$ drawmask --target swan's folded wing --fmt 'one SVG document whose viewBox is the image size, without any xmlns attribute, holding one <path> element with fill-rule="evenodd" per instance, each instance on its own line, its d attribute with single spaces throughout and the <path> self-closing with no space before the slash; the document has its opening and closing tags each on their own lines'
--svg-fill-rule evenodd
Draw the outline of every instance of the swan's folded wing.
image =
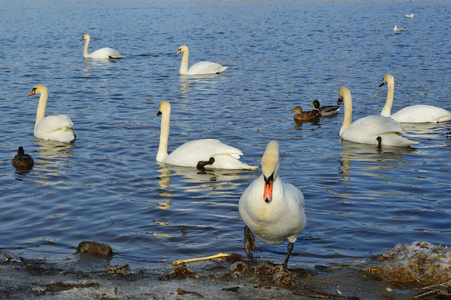
<svg viewBox="0 0 451 300">
<path fill-rule="evenodd" d="M 395 113 L 391 117 L 399 122 L 410 123 L 431 123 L 442 122 L 451 120 L 451 113 L 444 109 L 437 107 L 426 105 L 415 105 L 406 107 Z"/>
<path fill-rule="evenodd" d="M 169 154 L 167 158 L 164 161 L 165 163 L 190 167 L 196 167 L 199 161 L 208 161 L 212 156 L 215 160 L 215 164 L 211 167 L 215 168 L 236 169 L 254 169 L 257 167 L 249 166 L 239 161 L 240 156 L 244 154 L 239 149 L 222 143 L 218 140 L 214 139 L 204 139 L 200 140 L 196 140 L 188 142 L 182 145 Z M 208 164 L 205 168 L 211 168 Z"/>
<path fill-rule="evenodd" d="M 208 158 L 214 155 L 223 154 L 227 154 L 231 155 L 237 159 L 239 159 L 241 155 L 243 155 L 242 151 L 235 147 L 230 146 L 223 143 L 218 140 L 214 139 L 202 139 L 200 140 L 196 140 L 188 142 L 184 144 L 177 148 L 174 152 L 182 150 L 189 152 L 195 152 L 195 154 L 200 155 L 208 160 Z"/>
<path fill-rule="evenodd" d="M 404 127 L 396 121 L 389 117 L 385 117 L 378 115 L 373 115 L 375 116 L 370 116 L 362 118 L 357 120 L 353 123 L 353 127 L 359 130 L 365 131 L 366 135 L 375 136 L 385 133 L 391 132 L 401 134 L 405 133 Z"/>
<path fill-rule="evenodd" d="M 202 74 L 216 74 L 224 72 L 228 67 L 223 66 L 217 63 L 206 61 L 202 61 L 193 65 L 189 68 L 188 73 L 192 75 L 197 74 L 201 75 Z"/>
<path fill-rule="evenodd" d="M 65 130 L 68 128 L 73 128 L 73 123 L 68 115 L 56 115 L 54 116 L 48 116 L 44 118 L 37 124 L 36 129 L 40 131 L 41 132 L 50 133 L 59 130 Z"/>
<path fill-rule="evenodd" d="M 216 168 L 229 169 L 242 169 L 253 170 L 257 169 L 257 166 L 251 166 L 244 163 L 239 160 L 231 155 L 225 154 L 226 155 L 221 154 L 213 156 L 215 160 L 214 164 Z M 209 164 L 204 167 L 207 169 L 212 168 Z"/>
<path fill-rule="evenodd" d="M 107 48 L 102 48 L 95 51 L 88 55 L 89 58 L 108 59 L 111 58 L 126 58 L 123 56 L 117 51 L 111 48 L 105 47 Z"/>
<path fill-rule="evenodd" d="M 242 155 L 242 152 L 238 149 L 234 147 L 226 145 L 215 139 L 202 139 L 200 140 L 194 140 L 186 143 L 180 146 L 171 153 L 169 155 L 165 160 L 166 163 L 178 165 L 183 166 L 190 166 L 195 167 L 199 161 L 208 161 L 212 157 L 219 154 L 227 154 L 231 155 L 237 159 Z"/>
<path fill-rule="evenodd" d="M 289 198 L 295 200 L 294 204 L 295 203 L 297 203 L 300 207 L 304 208 L 305 206 L 305 201 L 303 193 L 296 187 L 293 185 L 289 183 L 283 183 L 285 198 Z"/>
</svg>

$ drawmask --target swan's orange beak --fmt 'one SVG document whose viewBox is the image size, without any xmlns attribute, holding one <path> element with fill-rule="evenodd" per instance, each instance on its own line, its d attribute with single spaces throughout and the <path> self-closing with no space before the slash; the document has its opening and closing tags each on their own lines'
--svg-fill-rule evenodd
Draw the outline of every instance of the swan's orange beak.
<svg viewBox="0 0 451 300">
<path fill-rule="evenodd" d="M 264 178 L 265 182 L 263 198 L 264 198 L 265 202 L 269 204 L 272 200 L 273 179 L 273 175 L 271 175 L 267 180 L 265 176 Z"/>
<path fill-rule="evenodd" d="M 27 97 L 28 97 L 35 94 L 36 89 L 33 88 L 31 92 L 29 93 Z"/>
<path fill-rule="evenodd" d="M 176 54 L 177 55 L 181 53 L 181 50 L 179 49 Z"/>
<path fill-rule="evenodd" d="M 84 37 L 82 37 L 80 41 L 84 40 Z"/>
</svg>

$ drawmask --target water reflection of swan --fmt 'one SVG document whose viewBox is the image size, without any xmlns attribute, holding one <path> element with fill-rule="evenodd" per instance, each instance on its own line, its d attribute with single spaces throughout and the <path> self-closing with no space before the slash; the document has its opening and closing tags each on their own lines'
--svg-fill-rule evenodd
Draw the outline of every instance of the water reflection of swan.
<svg viewBox="0 0 451 300">
<path fill-rule="evenodd" d="M 100 59 L 95 60 L 84 58 L 85 64 L 86 62 L 86 66 L 83 70 L 85 73 L 86 71 L 86 76 L 90 76 L 91 75 L 91 71 L 93 67 L 108 67 L 118 62 L 114 61 L 115 60 L 98 60 Z"/>
<path fill-rule="evenodd" d="M 191 88 L 188 86 L 193 83 L 197 83 L 200 85 L 196 85 L 198 90 L 202 90 L 206 91 L 213 88 L 212 87 L 219 81 L 213 79 L 221 75 L 222 74 L 206 74 L 202 75 L 180 75 L 180 78 L 182 82 L 180 89 L 183 94 L 187 94 L 191 92 Z"/>
<path fill-rule="evenodd" d="M 187 184 L 177 186 L 188 191 L 217 191 L 234 189 L 240 184 L 232 182 L 234 181 L 244 179 L 255 178 L 259 175 L 256 171 L 242 170 L 225 170 L 221 169 L 207 170 L 205 173 L 193 168 L 170 165 L 166 165 L 162 163 L 157 163 L 161 167 L 159 171 L 161 172 L 159 184 L 163 189 L 167 190 L 171 184 L 173 178 L 180 177 L 182 182 L 189 183 L 196 183 L 195 185 Z M 166 194 L 159 194 L 165 196 L 169 196 Z"/>
<path fill-rule="evenodd" d="M 75 144 L 69 143 L 71 144 L 54 141 L 49 141 L 40 139 L 36 139 L 39 156 L 34 158 L 36 160 L 34 168 L 35 170 L 40 171 L 39 173 L 41 177 L 45 178 L 49 175 L 55 176 L 59 175 L 59 167 L 63 165 L 68 165 L 70 164 L 67 158 L 72 156 L 72 149 Z"/>
<path fill-rule="evenodd" d="M 384 177 L 379 174 L 372 173 L 371 171 L 389 170 L 397 167 L 393 162 L 403 162 L 404 158 L 404 154 L 416 151 L 415 149 L 408 147 L 388 147 L 386 146 L 379 149 L 371 145 L 367 144 L 354 143 L 346 140 L 341 140 L 342 147 L 343 151 L 342 156 L 340 172 L 343 176 L 344 181 L 348 181 L 352 175 L 351 169 L 355 169 L 355 173 L 361 173 L 369 176 Z"/>
</svg>

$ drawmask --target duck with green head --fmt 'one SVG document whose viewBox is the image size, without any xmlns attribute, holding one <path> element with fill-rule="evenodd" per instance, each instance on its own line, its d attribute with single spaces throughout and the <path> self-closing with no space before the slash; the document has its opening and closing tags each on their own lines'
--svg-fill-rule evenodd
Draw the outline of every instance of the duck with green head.
<svg viewBox="0 0 451 300">
<path fill-rule="evenodd" d="M 313 111 L 317 111 L 320 116 L 329 116 L 337 114 L 337 113 L 339 110 L 340 109 L 339 106 L 324 106 L 320 107 L 320 103 L 318 100 L 314 100 L 310 106 L 308 107 L 314 107 Z"/>
</svg>

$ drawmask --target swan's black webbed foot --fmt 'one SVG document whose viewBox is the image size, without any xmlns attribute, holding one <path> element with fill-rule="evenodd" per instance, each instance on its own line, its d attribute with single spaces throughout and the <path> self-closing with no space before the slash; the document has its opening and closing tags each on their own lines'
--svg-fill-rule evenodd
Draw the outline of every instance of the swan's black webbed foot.
<svg viewBox="0 0 451 300">
<path fill-rule="evenodd" d="M 287 255 L 282 265 L 286 270 L 288 262 L 288 261 L 293 249 L 294 245 L 293 243 L 289 242 L 288 246 L 287 247 Z"/>
<path fill-rule="evenodd" d="M 379 135 L 376 139 L 378 142 L 377 148 L 380 149 L 382 149 L 382 144 L 381 146 L 382 142 L 382 139 Z"/>
<path fill-rule="evenodd" d="M 255 238 L 251 230 L 249 229 L 247 225 L 244 228 L 244 244 L 246 253 L 249 259 L 253 257 L 252 250 L 257 250 L 258 248 Z"/>
<path fill-rule="evenodd" d="M 215 161 L 216 160 L 212 157 L 209 157 L 211 158 L 207 161 L 199 161 L 196 167 L 198 167 L 196 168 L 202 172 L 205 172 L 205 167 L 206 165 L 210 165 L 214 163 Z"/>
</svg>

